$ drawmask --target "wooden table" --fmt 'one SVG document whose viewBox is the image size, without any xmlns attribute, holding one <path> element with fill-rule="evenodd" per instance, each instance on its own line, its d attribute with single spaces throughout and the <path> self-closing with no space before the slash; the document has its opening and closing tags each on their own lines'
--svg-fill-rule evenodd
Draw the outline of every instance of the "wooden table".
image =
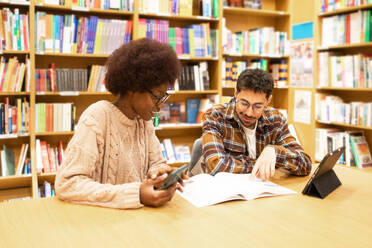
<svg viewBox="0 0 372 248">
<path fill-rule="evenodd" d="M 287 247 L 372 247 L 372 174 L 361 170 L 338 166 L 335 170 L 343 185 L 323 200 L 300 194 L 257 199 L 252 201 L 235 201 L 202 208 L 196 208 L 177 195 L 165 206 L 157 209 L 147 207 L 137 210 L 119 210 L 71 204 L 62 202 L 55 198 L 10 202 L 0 204 L 0 247 L 147 247 L 151 248 L 160 247 Z M 287 176 L 281 173 L 273 181 L 300 193 L 309 177 L 301 177 Z"/>
</svg>

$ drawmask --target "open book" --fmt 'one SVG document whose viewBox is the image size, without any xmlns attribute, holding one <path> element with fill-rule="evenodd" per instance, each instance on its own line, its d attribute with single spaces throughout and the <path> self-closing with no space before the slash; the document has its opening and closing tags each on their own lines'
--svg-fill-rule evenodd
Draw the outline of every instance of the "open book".
<svg viewBox="0 0 372 248">
<path fill-rule="evenodd" d="M 185 181 L 185 186 L 183 189 L 183 193 L 177 191 L 181 196 L 197 207 L 202 207 L 219 203 L 232 200 L 251 200 L 256 198 L 289 194 L 296 194 L 297 192 L 291 190 L 268 181 L 263 181 L 259 179 L 251 179 L 251 174 L 237 174 L 221 172 L 213 176 L 206 174 L 199 174 L 190 178 L 189 180 Z"/>
</svg>

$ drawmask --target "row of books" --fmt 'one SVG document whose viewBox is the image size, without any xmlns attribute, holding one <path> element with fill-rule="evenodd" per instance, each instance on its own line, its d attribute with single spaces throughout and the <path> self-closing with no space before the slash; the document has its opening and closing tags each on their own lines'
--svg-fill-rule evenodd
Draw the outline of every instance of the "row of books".
<svg viewBox="0 0 372 248">
<path fill-rule="evenodd" d="M 35 132 L 51 132 L 70 131 L 74 131 L 75 120 L 75 116 L 76 108 L 73 103 L 37 103 L 35 107 Z"/>
<path fill-rule="evenodd" d="M 213 17 L 218 18 L 219 14 L 219 0 L 140 0 L 139 7 L 141 13 L 154 13 L 164 15 L 168 15 L 175 14 L 173 15 L 192 16 L 196 16 Z"/>
<path fill-rule="evenodd" d="M 21 150 L 19 156 L 17 166 L 15 163 L 15 155 L 14 151 L 13 151 L 5 145 L 3 145 L 3 149 L 0 151 L 1 163 L 1 168 L 0 175 L 2 176 L 21 175 L 30 174 L 31 172 L 31 161 L 28 155 L 28 150 L 29 144 L 22 144 Z"/>
<path fill-rule="evenodd" d="M 327 52 L 322 52 L 318 54 L 319 58 L 318 74 L 319 76 L 318 83 L 318 87 L 333 87 L 368 88 L 372 88 L 372 57 L 366 54 L 344 55 L 333 55 Z"/>
<path fill-rule="evenodd" d="M 0 9 L 0 50 L 26 51 L 30 50 L 29 35 L 29 31 L 28 14 L 20 14 L 18 8 L 15 8 L 13 13 L 9 8 Z"/>
<path fill-rule="evenodd" d="M 132 21 L 130 20 L 102 19 L 95 16 L 85 17 L 78 17 L 73 14 L 69 15 L 58 15 L 48 14 L 45 12 L 37 12 L 35 15 L 35 19 L 36 51 L 40 53 L 46 52 L 63 53 L 96 54 L 110 54 L 122 44 L 130 41 L 132 32 Z"/>
<path fill-rule="evenodd" d="M 316 119 L 322 122 L 335 122 L 361 126 L 372 127 L 372 102 L 365 103 L 363 102 L 356 102 L 344 103 L 342 99 L 338 96 L 328 95 L 318 93 L 315 95 L 316 101 L 316 114 L 315 112 Z"/>
<path fill-rule="evenodd" d="M 73 91 L 90 91 L 88 92 L 96 91 L 101 92 L 106 90 L 104 84 L 105 70 L 104 66 L 97 65 L 93 65 L 89 68 L 85 69 L 57 68 L 56 70 L 54 63 L 51 63 L 48 69 L 35 69 L 35 87 L 36 91 L 41 92 L 50 92 Z M 89 81 L 87 80 L 89 75 Z"/>
<path fill-rule="evenodd" d="M 322 46 L 326 47 L 330 46 L 346 44 L 360 43 L 365 42 L 369 42 L 372 40 L 371 29 L 371 16 L 372 10 L 367 10 L 363 11 L 359 11 L 347 14 L 343 14 L 326 17 L 322 18 Z"/>
<path fill-rule="evenodd" d="M 30 61 L 26 56 L 26 62 L 24 63 L 18 61 L 17 57 L 9 58 L 7 63 L 6 57 L 1 57 L 0 66 L 0 92 L 14 92 L 29 91 L 30 87 L 30 74 L 29 70 L 30 66 Z"/>
<path fill-rule="evenodd" d="M 203 114 L 210 108 L 211 108 L 214 103 L 216 103 L 216 99 L 212 98 L 194 98 L 186 99 L 186 102 L 181 102 L 183 101 L 177 102 L 165 103 L 164 107 L 160 110 L 159 115 L 159 122 L 162 123 L 190 123 L 188 124 L 197 123 L 201 123 Z"/>
<path fill-rule="evenodd" d="M 10 100 L 9 97 L 5 97 L 3 103 L 0 103 L 0 135 L 7 134 L 24 134 L 29 133 L 29 112 L 30 106 L 28 101 L 24 97 L 23 102 L 21 98 L 15 99 L 14 105 L 10 104 Z"/>
<path fill-rule="evenodd" d="M 180 77 L 176 82 L 174 88 L 169 90 L 194 90 L 198 91 L 209 90 L 210 88 L 210 82 L 208 68 L 208 63 L 206 62 L 199 62 L 201 63 L 196 63 L 182 66 L 182 69 Z"/>
<path fill-rule="evenodd" d="M 201 57 L 218 57 L 218 30 L 211 29 L 209 23 L 194 24 L 187 27 L 169 27 L 169 21 L 163 20 L 141 19 L 139 21 L 138 33 L 139 37 L 145 37 L 153 39 L 163 43 L 166 43 L 172 46 L 178 55 Z"/>
<path fill-rule="evenodd" d="M 189 146 L 185 145 L 174 145 L 171 140 L 172 139 L 164 139 L 161 143 L 162 153 L 163 157 L 167 160 L 168 163 L 181 162 L 186 162 L 184 163 L 190 162 L 191 158 L 191 156 Z"/>
<path fill-rule="evenodd" d="M 69 7 L 74 8 L 74 7 L 83 8 L 105 9 L 110 10 L 108 9 L 132 11 L 134 10 L 134 0 L 80 0 L 36 0 L 36 4 L 40 4 L 57 5 Z"/>
<path fill-rule="evenodd" d="M 48 181 L 44 181 L 43 185 L 40 187 L 38 187 L 38 197 L 41 198 L 54 197 L 55 195 L 55 190 L 52 185 Z"/>
<path fill-rule="evenodd" d="M 273 27 L 267 27 L 251 29 L 246 31 L 233 32 L 224 26 L 223 31 L 223 52 L 227 54 L 241 55 L 246 54 L 260 54 L 264 55 L 277 56 L 289 54 L 289 43 L 286 32 L 275 31 Z"/>
<path fill-rule="evenodd" d="M 262 7 L 262 0 L 223 0 L 223 4 L 224 6 L 237 7 L 251 8 L 256 9 L 261 9 Z"/>
<path fill-rule="evenodd" d="M 283 87 L 288 85 L 288 61 L 284 59 L 282 60 L 271 60 L 270 63 L 267 59 L 263 59 L 251 60 L 249 64 L 245 61 L 234 61 L 230 58 L 226 58 L 222 63 L 222 65 L 225 70 L 222 70 L 222 77 L 223 81 L 222 83 L 224 87 L 236 87 L 237 81 L 239 76 L 241 72 L 248 68 L 252 69 L 257 68 L 270 72 L 274 80 L 274 86 L 279 87 Z"/>
<path fill-rule="evenodd" d="M 64 151 L 62 142 L 63 141 L 59 140 L 58 145 L 52 145 L 48 143 L 45 141 L 38 139 L 36 139 L 36 165 L 38 173 L 42 173 L 40 172 L 47 173 L 56 172 L 61 165 L 63 160 Z"/>
<path fill-rule="evenodd" d="M 344 8 L 349 7 L 354 7 L 358 6 L 372 3 L 372 0 L 320 0 L 321 5 L 321 12 L 326 12 Z"/>
<path fill-rule="evenodd" d="M 315 139 L 316 143 L 315 155 L 315 159 L 319 161 L 328 153 L 340 147 L 345 147 L 345 151 L 339 159 L 338 162 L 340 164 L 344 164 L 348 166 L 356 166 L 357 168 L 361 168 L 372 167 L 372 160 L 371 155 L 368 144 L 365 137 L 363 132 L 359 131 L 349 132 L 350 131 L 345 132 L 337 129 L 328 128 L 318 128 L 315 130 L 316 135 Z"/>
</svg>

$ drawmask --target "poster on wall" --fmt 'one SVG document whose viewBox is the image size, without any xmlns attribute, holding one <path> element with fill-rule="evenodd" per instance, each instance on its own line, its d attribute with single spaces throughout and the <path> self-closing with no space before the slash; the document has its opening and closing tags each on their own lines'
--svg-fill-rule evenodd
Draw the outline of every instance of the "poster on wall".
<svg viewBox="0 0 372 248">
<path fill-rule="evenodd" d="M 311 91 L 301 90 L 295 90 L 294 99 L 294 121 L 297 122 L 308 124 L 310 124 L 311 120 Z"/>
<path fill-rule="evenodd" d="M 291 41 L 290 57 L 291 62 L 290 71 L 290 85 L 297 87 L 313 87 L 313 55 L 314 41 Z"/>
</svg>

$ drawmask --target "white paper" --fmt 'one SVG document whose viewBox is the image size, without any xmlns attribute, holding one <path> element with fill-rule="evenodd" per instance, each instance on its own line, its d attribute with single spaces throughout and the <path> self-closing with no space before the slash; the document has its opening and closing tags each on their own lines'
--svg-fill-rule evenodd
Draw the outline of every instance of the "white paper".
<svg viewBox="0 0 372 248">
<path fill-rule="evenodd" d="M 294 109 L 294 120 L 295 122 L 299 122 L 307 124 L 311 124 L 311 91 L 303 90 L 295 90 Z"/>
<path fill-rule="evenodd" d="M 216 174 L 216 176 L 212 176 L 208 174 L 200 174 L 192 177 L 185 182 L 184 192 L 177 192 L 184 198 L 197 207 L 202 207 L 227 201 L 240 199 L 243 200 L 250 200 L 261 197 L 291 194 L 296 194 L 296 192 L 276 184 L 269 181 L 263 181 L 259 179 L 251 179 L 251 174 L 237 174 L 222 172 Z"/>
<path fill-rule="evenodd" d="M 291 42 L 291 52 L 290 81 L 290 85 L 298 87 L 313 87 L 313 53 L 314 41 L 302 41 L 300 42 Z"/>
</svg>

